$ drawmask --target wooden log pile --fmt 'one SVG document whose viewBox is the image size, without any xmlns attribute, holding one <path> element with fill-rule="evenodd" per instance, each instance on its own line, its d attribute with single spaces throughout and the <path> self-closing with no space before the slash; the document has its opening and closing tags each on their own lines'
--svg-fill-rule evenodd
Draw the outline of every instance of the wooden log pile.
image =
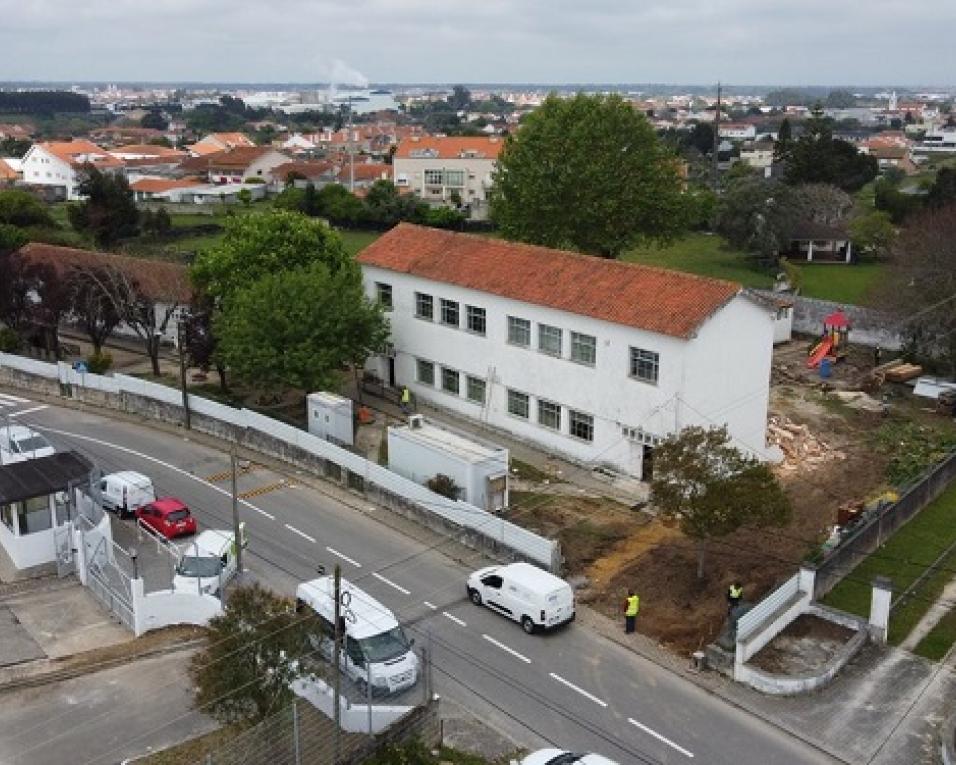
<svg viewBox="0 0 956 765">
<path fill-rule="evenodd" d="M 773 468 L 778 475 L 791 475 L 798 472 L 811 471 L 834 460 L 846 459 L 845 453 L 834 448 L 810 431 L 808 426 L 795 423 L 784 415 L 771 415 L 768 424 L 768 442 L 779 447 L 784 456 L 784 460 Z"/>
</svg>

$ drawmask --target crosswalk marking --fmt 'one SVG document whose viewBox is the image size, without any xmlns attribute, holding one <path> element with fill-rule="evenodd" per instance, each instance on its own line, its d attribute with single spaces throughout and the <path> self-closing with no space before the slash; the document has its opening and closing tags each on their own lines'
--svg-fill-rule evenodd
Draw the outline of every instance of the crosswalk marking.
<svg viewBox="0 0 956 765">
<path fill-rule="evenodd" d="M 22 398 L 11 394 L 0 393 L 0 401 L 6 401 L 13 402 L 19 404 L 31 403 L 29 399 Z"/>
</svg>

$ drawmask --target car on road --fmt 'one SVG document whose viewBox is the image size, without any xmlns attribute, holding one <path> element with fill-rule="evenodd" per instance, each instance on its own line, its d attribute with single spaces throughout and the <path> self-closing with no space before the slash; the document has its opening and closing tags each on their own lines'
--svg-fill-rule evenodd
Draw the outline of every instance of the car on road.
<svg viewBox="0 0 956 765">
<path fill-rule="evenodd" d="M 135 516 L 138 521 L 167 539 L 171 539 L 181 536 L 195 534 L 197 530 L 197 522 L 186 505 L 179 499 L 172 497 L 164 497 L 153 501 L 135 510 Z"/>
<path fill-rule="evenodd" d="M 595 754 L 582 754 L 554 748 L 539 750 L 529 754 L 520 761 L 520 765 L 618 765 L 615 762 L 601 755 Z"/>
<path fill-rule="evenodd" d="M 0 464 L 11 464 L 26 461 L 33 458 L 50 456 L 55 453 L 54 448 L 46 438 L 31 428 L 20 425 L 9 425 L 0 428 Z"/>
<path fill-rule="evenodd" d="M 134 514 L 137 509 L 155 500 L 156 496 L 152 481 L 146 476 L 140 473 L 132 471 L 122 471 L 102 476 L 99 487 L 102 506 L 105 510 L 115 512 L 121 517 L 128 517 Z"/>
<path fill-rule="evenodd" d="M 223 588 L 237 573 L 237 551 L 235 543 L 235 535 L 231 530 L 217 529 L 209 529 L 200 533 L 191 541 L 179 546 L 183 553 L 177 564 L 173 581 L 173 590 L 195 594 L 209 594 L 220 596 Z"/>
<path fill-rule="evenodd" d="M 528 634 L 561 626 L 575 618 L 575 606 L 573 590 L 566 582 L 546 571 L 530 564 L 521 562 L 502 566 L 490 566 L 474 572 L 467 580 L 467 595 L 474 605 L 483 605 L 521 624 L 524 631 Z"/>
</svg>

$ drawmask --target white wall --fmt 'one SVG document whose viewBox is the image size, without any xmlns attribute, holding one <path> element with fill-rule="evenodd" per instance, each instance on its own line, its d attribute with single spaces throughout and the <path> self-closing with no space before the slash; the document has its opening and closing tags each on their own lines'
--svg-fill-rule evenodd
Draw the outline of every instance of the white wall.
<svg viewBox="0 0 956 765">
<path fill-rule="evenodd" d="M 178 591 L 160 591 L 143 594 L 143 579 L 134 579 L 131 583 L 135 624 L 135 634 L 139 636 L 148 631 L 176 624 L 206 625 L 213 617 L 223 613 L 221 601 L 212 595 Z"/>
<path fill-rule="evenodd" d="M 54 536 L 54 530 L 50 529 L 21 536 L 15 536 L 5 524 L 0 523 L 0 542 L 13 562 L 17 569 L 21 570 L 53 562 L 56 558 Z"/>
<path fill-rule="evenodd" d="M 66 191 L 67 199 L 72 200 L 78 199 L 77 189 L 78 181 L 76 173 L 69 164 L 35 144 L 28 151 L 23 159 L 23 178 L 26 183 L 47 186 L 62 186 Z"/>
<path fill-rule="evenodd" d="M 482 219 L 487 217 L 487 194 L 496 163 L 496 159 L 482 158 L 435 157 L 431 158 L 405 158 L 395 157 L 393 161 L 393 179 L 397 185 L 403 188 L 410 188 L 424 200 L 428 202 L 448 203 L 452 192 L 458 190 L 463 202 L 472 206 L 472 217 Z M 434 170 L 465 170 L 465 184 L 464 188 L 452 187 L 445 187 L 442 194 L 434 194 L 425 184 L 425 169 Z M 403 178 L 407 182 L 399 183 Z"/>
<path fill-rule="evenodd" d="M 297 679 L 290 686 L 294 693 L 307 701 L 330 718 L 334 719 L 334 692 L 327 684 L 318 679 Z M 369 705 L 351 704 L 343 695 L 339 701 L 341 726 L 343 730 L 354 733 L 369 733 Z M 380 733 L 402 717 L 412 711 L 413 707 L 407 706 L 372 704 L 371 709 L 372 733 Z"/>
</svg>

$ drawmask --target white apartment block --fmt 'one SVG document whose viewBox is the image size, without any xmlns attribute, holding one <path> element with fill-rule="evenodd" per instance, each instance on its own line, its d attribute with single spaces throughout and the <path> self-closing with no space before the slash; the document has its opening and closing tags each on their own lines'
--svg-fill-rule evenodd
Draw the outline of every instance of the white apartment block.
<svg viewBox="0 0 956 765">
<path fill-rule="evenodd" d="M 721 123 L 719 126 L 719 137 L 734 140 L 752 140 L 756 138 L 756 126 L 746 123 Z"/>
<path fill-rule="evenodd" d="M 58 190 L 63 199 L 76 200 L 81 198 L 78 188 L 82 180 L 82 174 L 85 167 L 92 166 L 104 172 L 124 172 L 124 162 L 88 140 L 77 139 L 72 141 L 35 143 L 25 154 L 22 161 L 23 181 L 29 185 L 52 187 Z"/>
<path fill-rule="evenodd" d="M 738 447 L 763 457 L 775 312 L 730 282 L 401 223 L 359 254 L 367 294 L 385 305 L 391 328 L 391 351 L 370 359 L 367 366 L 391 386 L 406 385 L 419 398 L 586 466 L 605 466 L 630 475 L 648 477 L 654 445 L 687 425 L 727 425 Z"/>
<path fill-rule="evenodd" d="M 492 175 L 504 140 L 498 137 L 443 137 L 413 136 L 400 141 L 393 159 L 393 182 L 401 189 L 409 189 L 429 204 L 451 206 L 456 200 L 465 208 L 472 219 L 482 220 L 488 218 L 488 193 L 492 184 Z"/>
</svg>

